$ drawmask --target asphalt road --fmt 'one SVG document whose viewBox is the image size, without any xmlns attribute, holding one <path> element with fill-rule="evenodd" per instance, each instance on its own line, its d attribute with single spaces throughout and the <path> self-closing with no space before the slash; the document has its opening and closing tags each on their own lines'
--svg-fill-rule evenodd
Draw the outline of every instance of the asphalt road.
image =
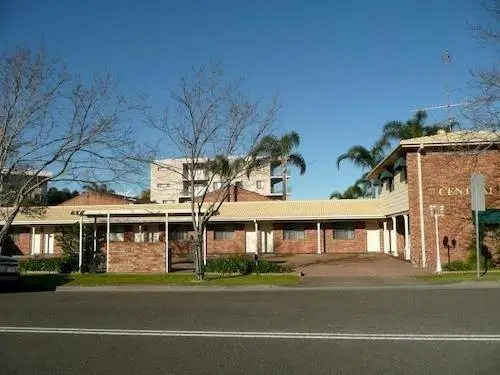
<svg viewBox="0 0 500 375">
<path fill-rule="evenodd" d="M 383 289 L 379 290 L 352 290 L 232 292 L 163 292 L 159 293 L 113 292 L 55 292 L 0 294 L 0 373 L 9 374 L 283 374 L 500 374 L 500 289 Z"/>
</svg>

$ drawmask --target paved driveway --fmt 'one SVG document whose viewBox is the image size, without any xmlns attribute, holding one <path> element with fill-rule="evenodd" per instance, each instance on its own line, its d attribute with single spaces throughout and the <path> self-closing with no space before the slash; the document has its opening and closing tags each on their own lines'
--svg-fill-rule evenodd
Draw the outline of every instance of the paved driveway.
<svg viewBox="0 0 500 375">
<path fill-rule="evenodd" d="M 405 280 L 408 282 L 414 281 L 414 276 L 426 274 L 429 271 L 414 267 L 410 263 L 388 255 L 382 254 L 324 254 L 320 255 L 310 254 L 301 254 L 282 258 L 274 257 L 272 260 L 283 261 L 294 266 L 297 271 L 303 273 L 304 277 L 304 282 L 352 282 L 357 281 L 362 282 L 379 281 L 400 283 Z"/>
</svg>

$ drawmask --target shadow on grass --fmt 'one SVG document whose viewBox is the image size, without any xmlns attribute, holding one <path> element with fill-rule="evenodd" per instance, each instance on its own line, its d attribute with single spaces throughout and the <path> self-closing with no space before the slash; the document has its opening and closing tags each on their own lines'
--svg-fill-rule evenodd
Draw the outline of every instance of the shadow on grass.
<svg viewBox="0 0 500 375">
<path fill-rule="evenodd" d="M 215 280 L 228 279 L 232 279 L 239 278 L 247 276 L 248 275 L 240 274 L 221 274 L 211 275 L 207 274 L 206 276 L 206 280 L 208 281 Z"/>
<path fill-rule="evenodd" d="M 25 293 L 38 292 L 55 291 L 57 287 L 72 281 L 71 277 L 69 275 L 57 274 L 38 274 L 34 275 L 22 275 L 19 281 L 2 282 L 0 285 L 0 293 Z"/>
</svg>

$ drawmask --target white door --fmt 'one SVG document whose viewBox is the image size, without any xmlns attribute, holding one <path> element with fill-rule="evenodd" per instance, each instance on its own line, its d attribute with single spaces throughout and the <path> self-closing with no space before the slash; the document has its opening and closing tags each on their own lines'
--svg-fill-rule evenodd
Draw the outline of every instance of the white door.
<svg viewBox="0 0 500 375">
<path fill-rule="evenodd" d="M 41 254 L 42 234 L 43 233 L 35 233 L 32 239 L 32 254 Z"/>
<path fill-rule="evenodd" d="M 256 253 L 257 251 L 257 234 L 255 230 L 255 224 L 253 223 L 247 223 L 245 226 L 246 249 L 246 253 Z"/>
<path fill-rule="evenodd" d="M 44 253 L 47 254 L 53 254 L 54 252 L 54 235 L 53 230 L 45 230 L 44 237 Z"/>
<path fill-rule="evenodd" d="M 371 221 L 367 221 L 366 223 L 367 241 L 367 251 L 370 252 L 380 252 L 380 234 L 379 223 L 377 222 Z"/>
<path fill-rule="evenodd" d="M 262 245 L 261 248 L 263 253 L 272 253 L 273 251 L 273 227 L 272 223 L 263 223 L 260 225 L 261 233 L 261 241 Z"/>
</svg>

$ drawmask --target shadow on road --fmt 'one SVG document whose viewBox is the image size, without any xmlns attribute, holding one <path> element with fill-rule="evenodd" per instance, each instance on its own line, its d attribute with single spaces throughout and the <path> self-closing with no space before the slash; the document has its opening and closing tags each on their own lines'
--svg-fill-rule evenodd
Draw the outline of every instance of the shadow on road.
<svg viewBox="0 0 500 375">
<path fill-rule="evenodd" d="M 0 293 L 25 293 L 36 292 L 55 291 L 57 287 L 65 284 L 71 281 L 69 276 L 61 274 L 39 274 L 37 275 L 23 275 L 20 280 L 0 283 Z"/>
</svg>

